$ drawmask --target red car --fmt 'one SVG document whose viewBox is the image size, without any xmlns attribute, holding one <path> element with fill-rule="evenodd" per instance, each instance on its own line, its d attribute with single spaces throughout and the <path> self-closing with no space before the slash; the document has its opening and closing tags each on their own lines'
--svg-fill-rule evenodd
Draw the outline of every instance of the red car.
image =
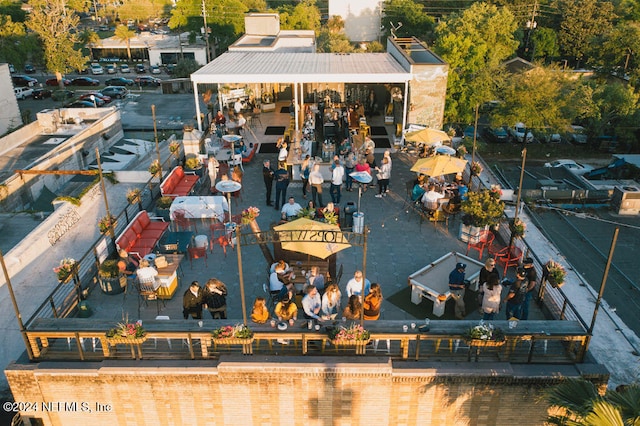
<svg viewBox="0 0 640 426">
<path fill-rule="evenodd" d="M 105 103 L 110 103 L 112 99 L 111 98 L 110 96 L 104 95 L 102 93 L 98 92 L 89 92 L 79 97 L 79 99 L 84 100 L 85 100 L 89 99 L 92 94 L 95 98 L 100 99 Z"/>
<path fill-rule="evenodd" d="M 45 85 L 48 86 L 53 86 L 51 87 L 59 86 L 59 83 L 57 79 L 55 78 L 50 78 L 45 81 Z M 63 78 L 62 81 L 65 87 L 71 84 L 71 80 Z"/>
</svg>

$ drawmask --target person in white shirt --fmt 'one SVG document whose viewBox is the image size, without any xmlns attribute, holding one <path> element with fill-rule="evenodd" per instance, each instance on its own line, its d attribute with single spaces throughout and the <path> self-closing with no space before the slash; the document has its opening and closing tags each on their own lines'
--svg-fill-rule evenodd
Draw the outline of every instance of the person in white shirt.
<svg viewBox="0 0 640 426">
<path fill-rule="evenodd" d="M 243 133 L 244 131 L 244 126 L 246 123 L 246 119 L 242 114 L 238 114 L 236 120 L 237 118 L 237 132 L 239 135 Z"/>
<path fill-rule="evenodd" d="M 282 273 L 282 271 L 277 268 L 276 269 L 275 271 L 271 273 L 270 278 L 270 292 L 273 294 L 279 294 L 282 289 L 285 285 L 285 283 L 284 282 L 280 280 L 279 272 Z"/>
<path fill-rule="evenodd" d="M 439 206 L 438 205 L 438 199 L 444 198 L 444 194 L 437 192 L 434 185 L 430 185 L 428 191 L 423 195 L 421 200 L 427 209 L 432 210 L 437 210 Z"/>
<path fill-rule="evenodd" d="M 362 294 L 363 282 L 363 272 L 358 270 L 354 273 L 354 277 L 347 283 L 345 291 L 346 291 L 348 297 L 355 295 L 361 296 L 363 298 Z M 368 295 L 370 291 L 371 284 L 369 280 L 365 278 L 364 285 L 364 296 Z"/>
<path fill-rule="evenodd" d="M 296 204 L 294 197 L 289 197 L 288 203 L 284 204 L 281 210 L 282 219 L 289 219 L 297 216 L 297 214 L 303 209 L 297 202 Z"/>
<path fill-rule="evenodd" d="M 311 319 L 322 320 L 321 315 L 320 317 L 322 304 L 321 298 L 315 286 L 311 285 L 306 288 L 306 294 L 303 298 L 301 303 L 303 308 L 305 319 Z"/>
<path fill-rule="evenodd" d="M 136 272 L 136 275 L 140 283 L 153 284 L 153 288 L 156 289 L 161 285 L 157 279 L 158 273 L 156 269 L 152 267 L 147 259 L 142 259 L 139 263 L 139 267 Z"/>
<path fill-rule="evenodd" d="M 311 187 L 312 197 L 314 204 L 318 207 L 324 207 L 322 199 L 322 184 L 324 180 L 320 171 L 320 164 L 314 164 L 313 168 L 309 176 L 309 183 Z"/>
<path fill-rule="evenodd" d="M 331 184 L 330 189 L 330 193 L 332 200 L 334 204 L 339 204 L 341 197 L 341 186 L 345 172 L 344 167 L 340 163 L 339 159 L 334 161 L 334 166 L 332 174 Z"/>
<path fill-rule="evenodd" d="M 239 98 L 234 104 L 234 110 L 236 115 L 237 115 L 242 111 L 243 107 L 242 101 Z"/>
<path fill-rule="evenodd" d="M 278 161 L 281 162 L 287 161 L 286 160 L 288 156 L 287 143 L 283 141 L 278 144 L 280 149 L 278 155 Z"/>
</svg>

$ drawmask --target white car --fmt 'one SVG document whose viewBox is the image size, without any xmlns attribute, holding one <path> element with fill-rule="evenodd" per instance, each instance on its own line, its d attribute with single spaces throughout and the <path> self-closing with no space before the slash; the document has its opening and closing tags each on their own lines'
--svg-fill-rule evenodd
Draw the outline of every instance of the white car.
<svg viewBox="0 0 640 426">
<path fill-rule="evenodd" d="M 531 131 L 527 131 L 526 127 L 522 122 L 514 124 L 516 125 L 512 128 L 509 128 L 509 131 L 514 139 L 518 142 L 521 143 L 526 139 L 526 144 L 527 143 L 532 143 L 534 139 L 533 135 Z M 525 130 L 526 132 L 526 138 L 525 137 Z"/>
<path fill-rule="evenodd" d="M 28 97 L 32 97 L 33 95 L 33 89 L 29 87 L 18 87 L 14 88 L 14 93 L 16 97 L 16 99 L 20 100 L 24 100 Z"/>
<path fill-rule="evenodd" d="M 130 67 L 126 64 L 121 64 L 120 67 L 120 72 L 123 73 L 130 73 Z"/>
<path fill-rule="evenodd" d="M 98 63 L 91 63 L 90 68 L 92 74 L 95 75 L 99 75 L 104 74 L 104 70 L 102 66 Z"/>
<path fill-rule="evenodd" d="M 553 168 L 562 167 L 566 169 L 575 174 L 580 175 L 590 172 L 593 168 L 592 166 L 578 163 L 573 160 L 567 159 L 560 159 L 544 164 L 545 167 L 551 167 Z"/>
</svg>

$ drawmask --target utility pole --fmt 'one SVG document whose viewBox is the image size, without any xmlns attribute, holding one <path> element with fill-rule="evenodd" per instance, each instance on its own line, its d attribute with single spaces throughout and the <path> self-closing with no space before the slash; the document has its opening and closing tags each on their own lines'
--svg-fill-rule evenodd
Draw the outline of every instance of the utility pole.
<svg viewBox="0 0 640 426">
<path fill-rule="evenodd" d="M 531 34 L 533 31 L 537 26 L 537 24 L 535 20 L 537 12 L 537 0 L 534 3 L 531 19 L 530 21 L 527 21 L 526 26 L 528 30 L 527 35 L 527 36 L 524 47 L 525 47 L 525 52 L 528 52 L 529 47 L 529 43 Z M 532 53 L 530 59 L 533 60 L 533 54 L 535 49 L 532 49 Z"/>
<path fill-rule="evenodd" d="M 209 36 L 209 32 L 207 24 L 206 15 L 207 17 L 206 9 L 205 0 L 202 0 L 202 10 L 204 26 L 204 36 L 206 47 L 206 58 L 208 64 L 211 60 L 210 57 Z"/>
<path fill-rule="evenodd" d="M 160 182 L 162 181 L 162 165 L 158 139 L 156 121 L 155 109 L 155 105 L 154 103 L 151 107 L 152 111 L 152 115 L 154 132 L 155 144 L 157 157 L 157 161 L 159 166 L 159 172 L 158 174 Z"/>
</svg>

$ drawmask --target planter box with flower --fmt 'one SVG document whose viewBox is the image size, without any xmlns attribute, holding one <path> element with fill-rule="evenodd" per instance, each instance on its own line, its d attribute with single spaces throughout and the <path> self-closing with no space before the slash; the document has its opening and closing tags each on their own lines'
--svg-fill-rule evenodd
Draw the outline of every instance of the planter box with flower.
<svg viewBox="0 0 640 426">
<path fill-rule="evenodd" d="M 174 140 L 169 143 L 168 147 L 169 151 L 175 158 L 179 158 L 181 153 L 181 143 L 177 141 Z"/>
<path fill-rule="evenodd" d="M 523 238 L 525 234 L 526 228 L 526 224 L 519 218 L 515 218 L 509 222 L 509 227 L 511 234 L 514 238 Z"/>
<path fill-rule="evenodd" d="M 249 225 L 253 233 L 259 233 L 260 229 L 255 219 L 260 215 L 260 211 L 256 206 L 251 206 L 246 209 L 242 211 L 241 218 L 243 225 Z"/>
<path fill-rule="evenodd" d="M 77 264 L 76 260 L 72 258 L 65 258 L 60 261 L 59 266 L 52 268 L 57 277 L 58 281 L 62 283 L 66 283 L 70 282 L 75 272 L 76 272 Z"/>
<path fill-rule="evenodd" d="M 126 289 L 127 283 L 127 279 L 125 275 L 121 274 L 118 265 L 118 260 L 114 259 L 108 259 L 101 263 L 98 270 L 98 278 L 101 289 L 104 293 L 112 295 L 121 293 Z"/>
<path fill-rule="evenodd" d="M 480 232 L 487 229 L 491 225 L 499 223 L 504 213 L 504 204 L 500 199 L 500 192 L 486 189 L 478 192 L 469 192 L 467 200 L 462 201 L 461 210 L 463 213 L 459 237 L 464 242 L 471 241 L 473 244 L 477 242 Z"/>
<path fill-rule="evenodd" d="M 561 287 L 564 283 L 566 276 L 566 271 L 563 266 L 553 260 L 549 260 L 543 267 L 543 277 L 555 288 Z"/>
<path fill-rule="evenodd" d="M 199 157 L 197 156 L 189 156 L 185 161 L 185 171 L 190 171 L 201 177 L 203 176 L 204 167 Z"/>
<path fill-rule="evenodd" d="M 369 342 L 371 337 L 370 332 L 366 330 L 360 325 L 356 323 L 353 323 L 347 327 L 340 326 L 330 329 L 328 335 L 333 345 L 340 346 L 355 346 L 356 354 L 364 354 L 366 350 L 366 346 Z"/>
<path fill-rule="evenodd" d="M 108 330 L 106 333 L 107 340 L 110 345 L 121 344 L 140 344 L 146 341 L 146 331 L 142 326 L 141 320 L 134 323 L 125 322 L 117 324 L 117 326 Z"/>
<path fill-rule="evenodd" d="M 505 336 L 500 328 L 494 328 L 493 325 L 481 322 L 480 324 L 469 329 L 467 331 L 464 336 L 467 343 L 471 346 L 477 347 L 490 346 L 498 347 L 504 345 L 505 341 Z"/>
<path fill-rule="evenodd" d="M 159 175 L 161 171 L 161 166 L 158 160 L 153 160 L 148 168 L 148 170 L 152 177 L 159 177 Z"/>
<path fill-rule="evenodd" d="M 127 191 L 126 196 L 128 203 L 132 204 L 136 204 L 140 202 L 141 200 L 141 190 L 138 188 L 132 188 Z"/>
<path fill-rule="evenodd" d="M 243 345 L 243 354 L 251 354 L 252 350 L 251 345 L 254 340 L 253 331 L 245 325 L 241 324 L 238 324 L 234 326 L 226 325 L 212 331 L 212 337 L 215 345 L 221 344 L 228 345 Z"/>
</svg>

